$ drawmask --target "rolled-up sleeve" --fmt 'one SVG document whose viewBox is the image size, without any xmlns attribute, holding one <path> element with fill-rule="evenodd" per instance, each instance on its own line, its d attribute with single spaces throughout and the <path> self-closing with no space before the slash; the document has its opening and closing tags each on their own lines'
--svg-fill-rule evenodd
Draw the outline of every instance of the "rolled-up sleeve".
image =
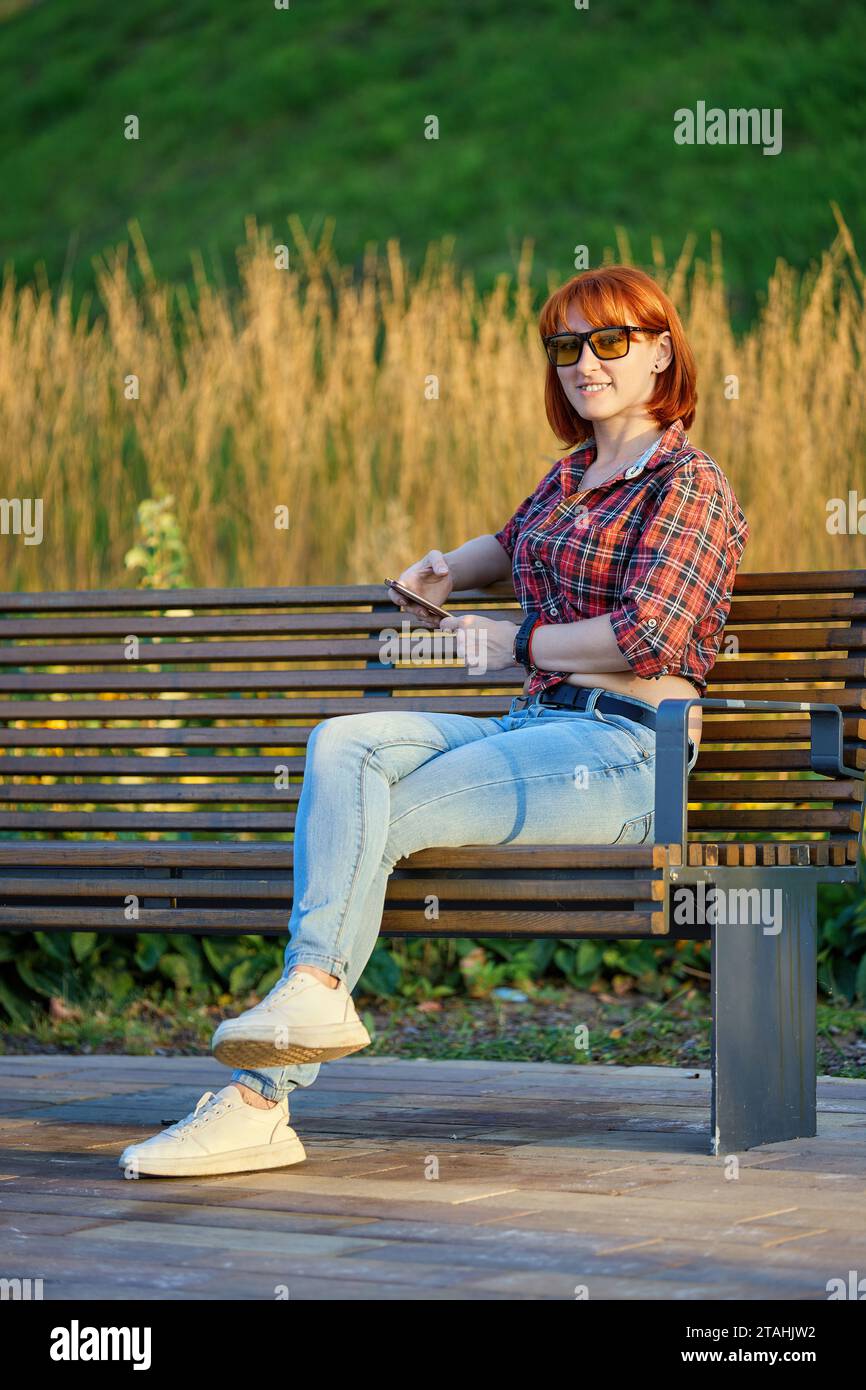
<svg viewBox="0 0 866 1390">
<path fill-rule="evenodd" d="M 728 547 L 733 522 L 724 492 L 724 477 L 714 469 L 692 462 L 673 472 L 629 559 L 619 594 L 620 603 L 609 615 L 615 639 L 626 661 L 638 677 L 652 678 L 679 670 L 694 625 L 714 610 L 720 632 L 730 609 Z"/>
<path fill-rule="evenodd" d="M 540 514 L 547 509 L 552 502 L 558 499 L 561 491 L 559 481 L 563 459 L 558 459 L 538 484 L 533 492 L 526 497 L 503 527 L 492 534 L 512 559 L 515 546 L 521 527 L 531 512 Z"/>
</svg>

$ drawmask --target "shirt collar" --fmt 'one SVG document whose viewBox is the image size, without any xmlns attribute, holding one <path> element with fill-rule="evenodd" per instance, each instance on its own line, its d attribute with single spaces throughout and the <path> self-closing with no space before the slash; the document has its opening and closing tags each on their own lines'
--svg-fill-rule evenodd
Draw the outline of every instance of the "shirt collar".
<svg viewBox="0 0 866 1390">
<path fill-rule="evenodd" d="M 596 440 L 593 434 L 562 460 L 560 479 L 563 497 L 569 497 L 578 491 L 581 477 L 596 456 Z M 645 460 L 638 476 L 644 472 L 658 468 L 684 447 L 686 436 L 681 418 L 676 418 L 664 431 L 649 458 Z M 629 471 L 625 468 L 599 487 L 608 487 L 623 480 L 623 473 Z"/>
</svg>

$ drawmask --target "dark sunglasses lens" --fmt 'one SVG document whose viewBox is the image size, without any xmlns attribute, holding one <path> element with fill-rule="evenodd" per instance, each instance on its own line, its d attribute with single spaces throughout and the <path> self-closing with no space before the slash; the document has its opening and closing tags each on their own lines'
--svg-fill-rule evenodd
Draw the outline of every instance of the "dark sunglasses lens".
<svg viewBox="0 0 866 1390">
<path fill-rule="evenodd" d="M 592 336 L 591 342 L 600 359 L 610 359 L 623 356 L 628 352 L 629 336 L 625 329 L 614 328 L 602 330 Z"/>
<path fill-rule="evenodd" d="M 563 336 L 548 342 L 546 346 L 551 363 L 556 366 L 572 365 L 578 360 L 582 346 L 580 340 L 575 337 Z"/>
</svg>

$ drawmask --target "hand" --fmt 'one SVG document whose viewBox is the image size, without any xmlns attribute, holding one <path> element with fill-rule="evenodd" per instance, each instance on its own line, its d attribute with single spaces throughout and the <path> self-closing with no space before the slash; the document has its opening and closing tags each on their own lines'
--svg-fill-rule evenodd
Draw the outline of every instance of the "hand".
<svg viewBox="0 0 866 1390">
<path fill-rule="evenodd" d="M 401 584 L 441 607 L 454 589 L 454 578 L 442 553 L 435 549 L 430 551 L 420 560 L 405 570 L 397 578 Z M 435 629 L 440 623 L 439 619 L 404 598 L 389 587 L 386 594 L 396 605 L 416 619 L 420 626 Z"/>
<path fill-rule="evenodd" d="M 440 623 L 440 631 L 454 631 L 456 641 L 456 654 L 470 669 L 479 668 L 480 672 L 506 669 L 515 665 L 512 654 L 515 637 L 520 625 L 509 621 L 501 621 L 474 614 L 442 619 Z"/>
</svg>

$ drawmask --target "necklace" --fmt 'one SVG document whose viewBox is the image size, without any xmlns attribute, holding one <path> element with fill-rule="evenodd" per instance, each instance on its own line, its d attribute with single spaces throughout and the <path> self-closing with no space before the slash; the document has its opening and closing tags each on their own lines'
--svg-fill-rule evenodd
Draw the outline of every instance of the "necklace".
<svg viewBox="0 0 866 1390">
<path fill-rule="evenodd" d="M 619 463 L 604 476 L 591 485 L 596 487 L 601 486 L 614 477 L 624 468 L 636 469 L 646 461 L 657 448 L 661 435 L 630 464 Z M 587 474 L 595 465 L 595 459 L 592 464 L 586 470 L 581 481 L 582 485 Z"/>
</svg>

